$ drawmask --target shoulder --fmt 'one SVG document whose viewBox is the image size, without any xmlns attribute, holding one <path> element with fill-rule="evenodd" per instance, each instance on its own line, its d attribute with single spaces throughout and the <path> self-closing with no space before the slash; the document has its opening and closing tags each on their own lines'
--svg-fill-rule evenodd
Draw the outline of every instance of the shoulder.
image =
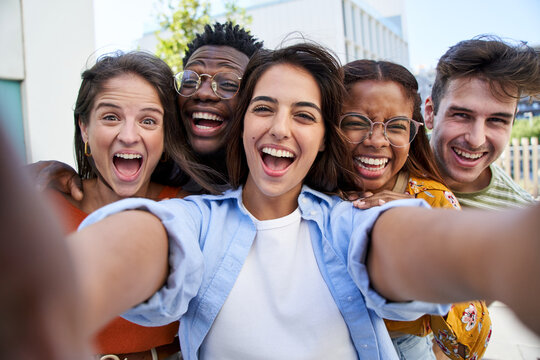
<svg viewBox="0 0 540 360">
<path fill-rule="evenodd" d="M 490 167 L 492 174 L 492 178 L 490 184 L 485 188 L 480 191 L 472 193 L 458 193 L 457 195 L 462 205 L 468 207 L 486 209 L 500 209 L 516 207 L 524 207 L 534 203 L 534 199 L 530 194 L 514 181 L 496 164 L 491 164 Z"/>
<path fill-rule="evenodd" d="M 410 176 L 407 186 L 407 193 L 413 195 L 417 198 L 424 199 L 431 207 L 462 209 L 454 193 L 443 184 L 434 180 Z"/>
</svg>

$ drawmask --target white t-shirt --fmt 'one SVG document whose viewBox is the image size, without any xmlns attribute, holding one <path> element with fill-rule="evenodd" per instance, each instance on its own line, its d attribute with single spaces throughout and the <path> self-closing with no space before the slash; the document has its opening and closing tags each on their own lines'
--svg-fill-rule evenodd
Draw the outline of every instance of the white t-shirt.
<svg viewBox="0 0 540 360">
<path fill-rule="evenodd" d="M 234 286 L 205 339 L 200 350 L 200 359 L 357 359 L 357 355 L 345 323 L 319 270 L 313 251 L 308 226 L 298 210 L 282 218 L 263 221 L 254 220 L 257 230 L 257 234 L 244 265 Z"/>
</svg>

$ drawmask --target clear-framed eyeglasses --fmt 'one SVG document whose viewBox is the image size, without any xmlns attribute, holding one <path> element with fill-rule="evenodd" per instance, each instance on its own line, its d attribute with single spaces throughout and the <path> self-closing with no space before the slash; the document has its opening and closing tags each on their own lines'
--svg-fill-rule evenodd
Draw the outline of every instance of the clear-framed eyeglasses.
<svg viewBox="0 0 540 360">
<path fill-rule="evenodd" d="M 185 70 L 178 73 L 174 76 L 174 82 L 176 91 L 182 96 L 189 97 L 196 93 L 204 81 L 203 78 L 206 77 L 210 78 L 211 87 L 216 96 L 222 99 L 229 99 L 234 97 L 237 93 L 240 85 L 241 77 L 232 72 L 220 72 L 213 75 L 205 74 L 199 74 L 191 70 Z"/>
<path fill-rule="evenodd" d="M 383 122 L 374 122 L 365 115 L 357 113 L 347 113 L 342 116 L 340 120 L 340 128 L 344 133 L 350 143 L 357 144 L 362 143 L 364 140 L 373 135 L 374 128 L 376 124 L 381 124 L 384 136 L 389 143 L 395 147 L 404 147 L 411 143 L 417 134 L 419 129 L 423 124 L 410 118 L 400 116 L 391 118 Z"/>
</svg>

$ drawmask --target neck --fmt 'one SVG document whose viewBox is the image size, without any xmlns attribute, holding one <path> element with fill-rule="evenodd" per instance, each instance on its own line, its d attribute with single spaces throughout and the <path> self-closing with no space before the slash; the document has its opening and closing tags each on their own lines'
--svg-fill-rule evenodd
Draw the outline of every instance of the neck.
<svg viewBox="0 0 540 360">
<path fill-rule="evenodd" d="M 487 167 L 474 181 L 466 183 L 455 182 L 450 179 L 447 180 L 447 184 L 450 189 L 455 192 L 464 193 L 472 193 L 477 192 L 485 188 L 490 184 L 492 175 L 490 167 Z"/>
<path fill-rule="evenodd" d="M 84 197 L 79 207 L 82 210 L 88 213 L 92 212 L 108 204 L 130 197 L 141 197 L 153 199 L 157 199 L 162 187 L 161 185 L 152 183 L 149 181 L 139 189 L 136 193 L 124 196 L 118 194 L 107 184 L 98 178 L 83 180 L 83 185 Z"/>
<path fill-rule="evenodd" d="M 298 198 L 301 188 L 301 184 L 296 188 L 284 194 L 275 196 L 271 196 L 264 194 L 259 190 L 254 182 L 249 177 L 243 189 L 242 197 L 242 201 L 247 210 L 258 220 L 269 220 L 283 217 L 292 213 L 298 206 Z"/>
</svg>

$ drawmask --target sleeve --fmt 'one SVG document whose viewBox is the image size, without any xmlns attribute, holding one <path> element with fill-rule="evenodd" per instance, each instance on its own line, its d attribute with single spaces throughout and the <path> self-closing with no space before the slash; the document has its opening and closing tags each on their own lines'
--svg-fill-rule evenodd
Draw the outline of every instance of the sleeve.
<svg viewBox="0 0 540 360">
<path fill-rule="evenodd" d="M 204 266 L 202 253 L 199 246 L 202 212 L 194 203 L 178 199 L 166 200 L 159 203 L 148 199 L 133 198 L 123 200 L 106 206 L 89 215 L 81 224 L 79 229 L 99 221 L 108 216 L 122 211 L 135 209 L 148 211 L 160 218 L 168 234 L 169 240 L 169 263 L 170 271 L 166 282 L 163 287 L 154 294 L 151 298 L 128 311 L 123 316 L 128 320 L 144 326 L 158 326 L 167 324 L 179 319 L 186 312 L 190 300 L 196 295 L 201 284 Z"/>
<path fill-rule="evenodd" d="M 402 302 L 392 302 L 383 297 L 371 287 L 370 280 L 366 265 L 366 258 L 373 227 L 380 215 L 391 208 L 403 206 L 430 207 L 425 201 L 417 199 L 408 199 L 406 200 L 396 200 L 379 207 L 374 207 L 367 210 L 353 210 L 353 228 L 350 240 L 348 252 L 348 270 L 354 281 L 361 291 L 365 298 L 366 306 L 374 311 L 379 316 L 386 319 L 405 321 L 415 320 L 425 314 L 433 314 L 442 315 L 447 313 L 450 308 L 449 304 L 437 304 L 418 301 Z"/>
<path fill-rule="evenodd" d="M 486 350 L 491 336 L 492 329 L 490 316 L 487 306 L 484 301 L 474 301 L 469 302 L 453 304 L 451 309 L 447 316 L 431 316 L 430 324 L 434 335 L 434 340 L 448 357 L 455 360 L 466 359 L 480 359 Z"/>
</svg>

